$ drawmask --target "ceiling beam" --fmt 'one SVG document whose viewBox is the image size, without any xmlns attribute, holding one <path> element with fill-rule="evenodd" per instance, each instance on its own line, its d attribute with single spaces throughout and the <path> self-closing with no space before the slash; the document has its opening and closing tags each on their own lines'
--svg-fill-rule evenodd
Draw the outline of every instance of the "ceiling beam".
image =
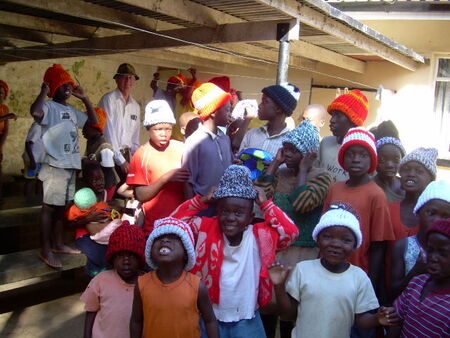
<svg viewBox="0 0 450 338">
<path fill-rule="evenodd" d="M 52 38 L 51 34 L 36 31 L 32 31 L 10 26 L 0 25 L 0 34 L 3 38 L 7 38 L 18 39 L 25 41 L 38 42 L 36 43 L 51 44 L 52 42 Z"/>
</svg>

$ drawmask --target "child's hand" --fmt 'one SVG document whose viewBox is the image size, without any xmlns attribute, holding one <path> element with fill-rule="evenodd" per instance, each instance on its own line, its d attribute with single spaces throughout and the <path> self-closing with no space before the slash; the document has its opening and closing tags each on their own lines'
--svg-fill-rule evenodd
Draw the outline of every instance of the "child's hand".
<svg viewBox="0 0 450 338">
<path fill-rule="evenodd" d="M 426 253 L 421 247 L 420 252 L 420 253 L 414 266 L 413 267 L 413 268 L 415 275 L 419 275 L 422 274 L 427 273 L 426 254 Z"/>
<path fill-rule="evenodd" d="M 99 211 L 92 210 L 86 217 L 86 221 L 90 222 L 88 223 L 95 222 L 104 222 L 108 220 L 109 219 L 105 212 L 102 211 L 98 212 Z"/>
<path fill-rule="evenodd" d="M 385 326 L 393 326 L 397 325 L 400 321 L 400 319 L 397 314 L 394 307 L 380 307 L 377 312 L 377 319 L 380 325 Z"/>
<path fill-rule="evenodd" d="M 275 286 L 282 285 L 284 285 L 292 268 L 290 267 L 286 267 L 280 263 L 279 262 L 275 262 L 271 264 L 268 269 L 269 269 L 270 278 L 272 282 Z"/>
<path fill-rule="evenodd" d="M 193 78 L 196 78 L 196 72 L 197 72 L 196 68 L 192 68 L 192 67 L 188 69 L 189 73 L 191 74 Z"/>
<path fill-rule="evenodd" d="M 307 153 L 300 162 L 299 165 L 299 170 L 303 172 L 309 172 L 311 169 L 318 156 L 318 154 L 314 152 L 310 152 L 312 153 Z"/>
<path fill-rule="evenodd" d="M 171 170 L 164 175 L 168 183 L 169 182 L 184 182 L 188 181 L 190 177 L 190 172 L 186 169 L 182 168 L 179 168 Z"/>
<path fill-rule="evenodd" d="M 202 196 L 201 201 L 206 204 L 210 204 L 210 203 L 214 202 L 213 194 L 217 189 L 216 187 L 212 187 L 206 195 Z"/>
<path fill-rule="evenodd" d="M 282 165 L 280 164 L 284 163 L 285 159 L 284 152 L 283 153 L 283 149 L 282 147 L 278 149 L 276 156 L 274 160 L 277 164 Z"/>
<path fill-rule="evenodd" d="M 243 161 L 241 159 L 235 158 L 232 163 L 236 165 L 243 165 Z"/>
<path fill-rule="evenodd" d="M 41 86 L 41 93 L 47 96 L 50 92 L 50 88 L 48 83 L 47 82 L 43 82 Z"/>
<path fill-rule="evenodd" d="M 257 195 L 255 202 L 259 205 L 260 205 L 267 201 L 267 197 L 265 192 L 262 188 L 254 186 L 258 194 Z"/>
<path fill-rule="evenodd" d="M 86 98 L 86 95 L 83 88 L 80 86 L 75 86 L 72 90 L 72 94 L 76 97 L 82 100 Z"/>
<path fill-rule="evenodd" d="M 7 119 L 12 119 L 17 120 L 17 115 L 12 113 L 10 113 L 5 116 Z"/>
<path fill-rule="evenodd" d="M 160 78 L 160 74 L 157 72 L 153 74 L 153 80 L 154 80 L 158 81 Z"/>
</svg>

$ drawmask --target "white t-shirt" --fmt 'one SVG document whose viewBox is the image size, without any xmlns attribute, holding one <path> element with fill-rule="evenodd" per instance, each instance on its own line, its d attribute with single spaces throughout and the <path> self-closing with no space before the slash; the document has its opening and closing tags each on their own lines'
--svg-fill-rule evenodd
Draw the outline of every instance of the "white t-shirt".
<svg viewBox="0 0 450 338">
<path fill-rule="evenodd" d="M 26 138 L 26 142 L 32 142 L 32 148 L 31 150 L 36 164 L 39 164 L 43 162 L 45 155 L 45 149 L 44 145 L 42 141 L 42 128 L 37 122 L 33 122 L 29 130 Z M 29 162 L 30 160 L 28 154 L 25 150 L 22 156 L 25 162 Z"/>
<path fill-rule="evenodd" d="M 286 291 L 299 302 L 296 325 L 292 332 L 292 337 L 298 338 L 303 337 L 319 337 L 336 338 L 349 337 L 355 315 L 379 308 L 379 304 L 369 278 L 365 272 L 358 267 L 351 265 L 344 273 L 332 273 L 321 264 L 320 259 L 298 262 L 286 285 Z"/>
<path fill-rule="evenodd" d="M 337 138 L 334 136 L 328 136 L 323 138 L 320 144 L 319 153 L 319 167 L 325 169 L 333 176 L 334 182 L 345 181 L 349 179 L 348 172 L 343 169 L 340 165 L 338 161 L 338 156 L 339 150 L 341 145 L 337 142 Z"/>
<path fill-rule="evenodd" d="M 82 128 L 87 120 L 87 115 L 69 104 L 65 105 L 49 100 L 44 103 L 43 108 L 44 115 L 40 123 L 42 130 L 42 139 L 46 152 L 43 163 L 46 163 L 54 167 L 69 169 L 81 169 L 81 161 L 79 145 L 78 128 Z"/>
<path fill-rule="evenodd" d="M 236 322 L 245 319 L 251 319 L 255 316 L 255 312 L 257 308 L 257 301 L 259 286 L 259 277 L 261 269 L 261 264 L 258 245 L 252 229 L 254 225 L 249 225 L 244 232 L 242 240 L 239 246 L 230 246 L 228 239 L 224 235 L 224 258 L 221 269 L 220 288 L 220 304 L 213 304 L 213 309 L 216 316 L 217 320 L 224 322 Z"/>
</svg>

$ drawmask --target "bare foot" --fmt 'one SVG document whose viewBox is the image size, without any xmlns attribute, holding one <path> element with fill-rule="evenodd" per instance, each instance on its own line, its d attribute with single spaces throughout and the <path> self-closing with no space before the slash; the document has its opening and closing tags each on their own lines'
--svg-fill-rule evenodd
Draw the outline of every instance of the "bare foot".
<svg viewBox="0 0 450 338">
<path fill-rule="evenodd" d="M 74 249 L 66 245 L 62 244 L 62 245 L 56 247 L 51 250 L 55 253 L 70 254 L 80 254 L 81 252 L 80 250 Z"/>
<path fill-rule="evenodd" d="M 62 268 L 62 264 L 58 257 L 53 253 L 50 251 L 46 253 L 41 252 L 40 254 L 39 252 L 39 258 L 43 261 L 49 266 L 53 268 L 58 269 Z"/>
</svg>

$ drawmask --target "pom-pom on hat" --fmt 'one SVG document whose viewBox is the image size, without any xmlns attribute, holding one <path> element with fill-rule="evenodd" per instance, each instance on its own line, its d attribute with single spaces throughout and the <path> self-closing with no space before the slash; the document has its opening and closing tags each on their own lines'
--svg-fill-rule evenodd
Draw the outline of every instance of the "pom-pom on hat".
<svg viewBox="0 0 450 338">
<path fill-rule="evenodd" d="M 231 100 L 231 95 L 223 90 L 215 84 L 211 83 L 204 83 L 194 90 L 191 100 L 194 106 L 198 111 L 199 115 L 202 120 L 206 120 L 207 118 L 230 100 Z"/>
<path fill-rule="evenodd" d="M 431 200 L 436 199 L 444 200 L 450 204 L 450 183 L 446 181 L 441 180 L 437 181 L 430 182 L 421 194 L 418 199 L 413 211 L 416 215 L 422 207 Z"/>
<path fill-rule="evenodd" d="M 119 66 L 116 73 L 113 78 L 115 79 L 116 77 L 121 76 L 125 76 L 129 75 L 134 76 L 136 80 L 139 80 L 139 76 L 136 73 L 135 69 L 131 64 L 127 63 L 124 63 L 120 65 Z"/>
<path fill-rule="evenodd" d="M 298 87 L 290 83 L 284 83 L 279 85 L 273 85 L 266 87 L 262 89 L 262 93 L 266 95 L 272 99 L 282 110 L 290 116 L 292 114 L 296 107 L 301 94 L 301 92 Z"/>
<path fill-rule="evenodd" d="M 188 259 L 185 270 L 190 271 L 195 264 L 196 260 L 196 256 L 194 242 L 194 237 L 189 225 L 186 223 L 176 218 L 169 217 L 168 217 L 154 221 L 154 228 L 147 240 L 145 248 L 145 256 L 147 264 L 154 269 L 158 268 L 151 256 L 151 252 L 154 241 L 159 237 L 166 234 L 174 234 L 179 237 L 185 249 Z"/>
<path fill-rule="evenodd" d="M 257 196 L 257 192 L 254 186 L 251 178 L 251 174 L 250 170 L 246 167 L 241 165 L 230 165 L 225 171 L 221 179 L 218 187 L 216 191 L 214 192 L 212 197 L 215 199 L 219 199 L 229 197 L 235 197 L 254 200 Z"/>
<path fill-rule="evenodd" d="M 403 158 L 400 164 L 400 168 L 407 163 L 411 161 L 415 161 L 421 163 L 429 172 L 434 179 L 436 178 L 437 166 L 436 162 L 438 154 L 437 149 L 433 148 L 425 148 L 421 147 L 414 150 Z"/>
<path fill-rule="evenodd" d="M 108 264 L 113 265 L 113 256 L 122 251 L 128 251 L 136 254 L 139 258 L 141 268 L 145 265 L 144 253 L 145 245 L 145 237 L 143 232 L 141 228 L 135 225 L 130 225 L 129 221 L 123 221 L 121 225 L 113 231 L 110 237 L 106 254 L 106 259 Z"/>
<path fill-rule="evenodd" d="M 339 164 L 346 170 L 348 169 L 344 167 L 344 154 L 348 148 L 354 145 L 359 145 L 365 147 L 368 151 L 371 157 L 371 165 L 369 169 L 368 173 L 371 173 L 375 171 L 377 167 L 377 153 L 376 149 L 375 140 L 373 134 L 362 127 L 357 127 L 353 128 L 350 128 L 344 138 L 341 146 L 339 150 L 338 157 Z"/>
<path fill-rule="evenodd" d="M 157 124 L 164 123 L 172 124 L 176 124 L 176 119 L 175 121 L 174 115 L 168 103 L 164 100 L 153 100 L 148 103 L 145 108 L 145 118 L 143 123 L 144 127 L 150 127 Z"/>
<path fill-rule="evenodd" d="M 348 93 L 339 96 L 328 106 L 327 110 L 330 114 L 334 111 L 340 111 L 346 115 L 356 126 L 362 126 L 364 123 L 368 115 L 368 99 L 361 91 L 357 90 L 353 90 Z"/>
<path fill-rule="evenodd" d="M 319 148 L 320 141 L 319 134 L 319 130 L 312 124 L 310 120 L 304 120 L 299 126 L 292 130 L 287 133 L 282 140 L 282 143 L 289 143 L 295 146 L 300 152 L 304 156 L 308 153 L 314 152 L 318 152 Z"/>
<path fill-rule="evenodd" d="M 75 82 L 71 76 L 69 72 L 68 72 L 59 64 L 53 64 L 53 66 L 47 69 L 44 75 L 44 82 L 49 84 L 50 91 L 49 95 L 52 99 L 56 91 L 59 87 L 67 83 L 71 83 L 75 87 Z"/>
<path fill-rule="evenodd" d="M 354 234 L 356 238 L 356 248 L 360 247 L 363 239 L 360 227 L 359 219 L 355 213 L 349 205 L 342 203 L 338 203 L 330 205 L 329 209 L 323 214 L 318 223 L 314 229 L 312 235 L 313 239 L 317 242 L 318 241 L 318 237 L 321 231 L 329 227 L 337 226 L 341 226 L 349 228 Z"/>
<path fill-rule="evenodd" d="M 107 122 L 107 113 L 104 109 L 100 107 L 96 107 L 95 110 L 97 117 L 98 123 L 94 124 L 89 124 L 90 126 L 95 128 L 101 132 L 103 132 Z"/>
<path fill-rule="evenodd" d="M 404 148 L 400 140 L 394 137 L 383 137 L 378 140 L 377 139 L 376 146 L 378 151 L 382 146 L 383 146 L 387 144 L 391 144 L 395 146 L 400 150 L 402 157 L 405 156 L 406 153 Z"/>
<path fill-rule="evenodd" d="M 439 233 L 449 238 L 450 238 L 450 218 L 446 218 L 448 219 L 442 219 L 436 220 L 427 230 L 427 234 L 426 232 L 427 237 L 433 232 Z"/>
<path fill-rule="evenodd" d="M 5 93 L 5 98 L 8 97 L 9 93 L 9 87 L 7 83 L 1 80 L 0 81 L 0 87 L 2 87 L 4 89 Z"/>
<path fill-rule="evenodd" d="M 79 209 L 84 210 L 85 210 L 97 203 L 97 198 L 94 192 L 91 188 L 84 188 L 80 189 L 75 193 L 74 198 L 74 203 Z"/>
</svg>

